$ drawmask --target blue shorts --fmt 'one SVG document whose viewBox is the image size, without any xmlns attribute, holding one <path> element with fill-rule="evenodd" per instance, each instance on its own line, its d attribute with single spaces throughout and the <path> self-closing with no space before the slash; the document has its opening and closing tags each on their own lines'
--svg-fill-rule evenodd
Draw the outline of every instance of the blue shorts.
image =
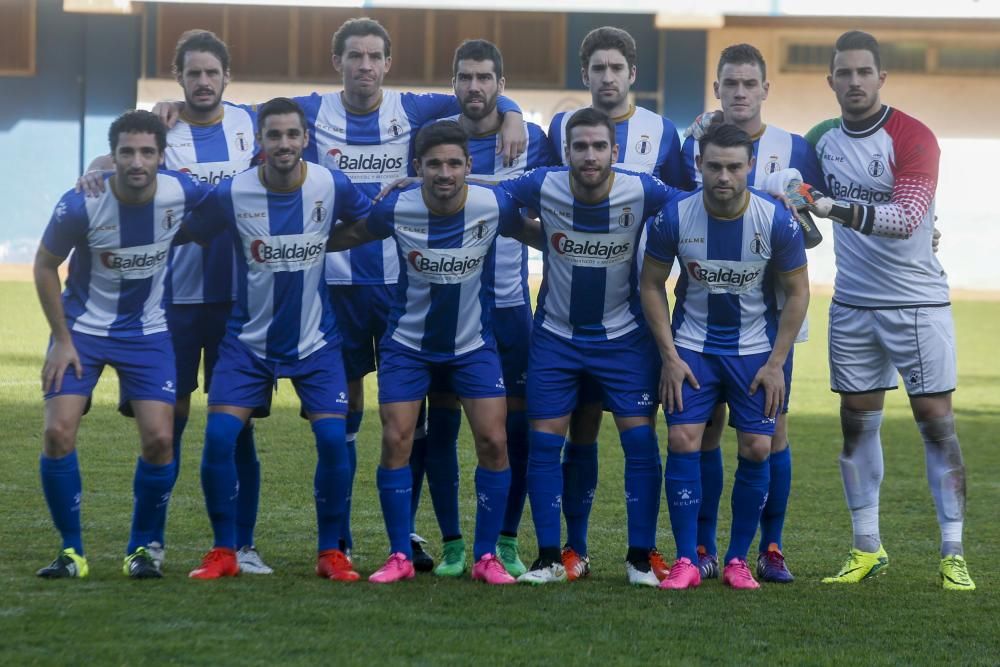
<svg viewBox="0 0 1000 667">
<path fill-rule="evenodd" d="M 595 382 L 601 388 L 603 404 L 617 417 L 650 416 L 656 407 L 659 372 L 659 355 L 647 328 L 641 327 L 619 338 L 601 341 L 578 341 L 560 337 L 537 326 L 533 333 L 530 355 L 527 394 L 527 413 L 529 419 L 550 419 L 568 415 L 576 408 L 581 387 L 587 381 Z"/>
<path fill-rule="evenodd" d="M 705 354 L 678 347 L 678 355 L 689 365 L 701 388 L 696 390 L 686 382 L 682 386 L 683 411 L 665 415 L 668 425 L 703 423 L 708 422 L 720 398 L 725 400 L 730 410 L 729 424 L 739 431 L 773 436 L 776 420 L 765 415 L 766 394 L 760 387 L 753 396 L 748 394 L 749 388 L 756 374 L 770 356 L 769 352 L 738 356 Z"/>
<path fill-rule="evenodd" d="M 342 337 L 343 361 L 348 382 L 357 380 L 376 370 L 379 351 L 379 343 L 386 331 L 390 308 L 397 292 L 397 284 L 385 285 L 328 285 L 328 292 Z"/>
<path fill-rule="evenodd" d="M 784 402 L 782 408 L 782 414 L 787 414 L 789 411 L 790 397 L 792 384 L 793 366 L 793 358 L 795 346 L 793 345 L 790 350 L 783 367 L 783 372 L 786 386 Z M 725 396 L 720 396 L 716 403 L 726 403 Z M 731 418 L 728 423 L 730 427 L 736 428 Z M 711 424 L 711 419 L 706 423 Z"/>
<path fill-rule="evenodd" d="M 404 346 L 387 338 L 380 347 L 381 360 L 378 371 L 379 403 L 422 401 L 431 388 L 432 378 L 447 376 L 451 390 L 461 398 L 486 398 L 507 396 L 500 359 L 495 347 L 486 346 L 449 359 L 431 359 L 427 355 Z M 441 390 L 440 380 L 435 380 L 436 390 Z"/>
<path fill-rule="evenodd" d="M 500 308 L 496 308 L 493 313 L 494 332 L 501 361 L 504 379 L 507 390 L 507 396 L 523 398 L 526 394 L 528 361 L 530 348 L 530 342 L 533 326 L 533 320 L 530 306 L 526 304 L 521 306 Z"/>
<path fill-rule="evenodd" d="M 133 337 L 113 337 L 97 336 L 71 331 L 71 339 L 82 364 L 82 377 L 78 379 L 73 368 L 69 368 L 64 375 L 60 391 L 50 391 L 44 395 L 45 400 L 62 395 L 81 395 L 90 397 L 106 364 L 116 369 L 120 385 L 119 412 L 132 417 L 129 402 L 135 400 L 154 400 L 174 405 L 176 400 L 176 368 L 173 347 L 169 344 L 170 334 L 165 332 Z M 90 404 L 89 399 L 85 412 L 89 411 Z"/>
<path fill-rule="evenodd" d="M 329 343 L 304 359 L 286 363 L 261 359 L 233 335 L 227 334 L 219 344 L 219 355 L 208 400 L 208 405 L 224 405 L 252 408 L 254 417 L 265 417 L 269 415 L 273 391 L 279 378 L 290 378 L 306 413 L 347 414 L 347 385 L 343 368 L 342 353 L 339 345 Z"/>
<path fill-rule="evenodd" d="M 232 305 L 231 302 L 191 304 L 168 304 L 165 309 L 168 326 L 171 334 L 177 366 L 177 382 L 178 396 L 188 396 L 198 388 L 198 368 L 204 357 L 204 385 L 206 394 L 210 389 L 212 373 L 218 357 L 218 348 L 226 330 L 226 325 Z"/>
</svg>

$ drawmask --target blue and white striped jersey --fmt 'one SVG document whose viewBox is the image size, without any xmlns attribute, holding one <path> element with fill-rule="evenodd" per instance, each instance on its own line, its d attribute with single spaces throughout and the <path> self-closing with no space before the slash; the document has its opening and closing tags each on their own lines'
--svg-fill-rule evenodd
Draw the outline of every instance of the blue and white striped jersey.
<svg viewBox="0 0 1000 667">
<path fill-rule="evenodd" d="M 503 156 L 496 153 L 496 148 L 499 138 L 497 133 L 469 137 L 469 150 L 472 163 L 471 171 L 476 179 L 495 183 L 519 176 L 529 170 L 541 167 L 558 165 L 562 161 L 551 151 L 551 145 L 541 128 L 533 123 L 525 123 L 528 144 L 524 153 L 509 167 L 503 166 Z M 514 239 L 502 237 L 496 238 L 494 268 L 495 272 L 494 285 L 497 308 L 522 306 L 530 303 L 528 284 L 528 247 Z M 457 115 L 447 120 L 458 120 Z"/>
<path fill-rule="evenodd" d="M 716 218 L 706 208 L 701 190 L 671 202 L 650 226 L 646 250 L 647 256 L 670 266 L 677 257 L 681 265 L 681 272 L 676 288 L 672 319 L 672 330 L 676 346 L 704 353 L 737 356 L 771 351 L 777 330 L 778 316 L 774 285 L 776 273 L 805 269 L 806 261 L 803 239 L 798 224 L 784 206 L 764 193 L 749 188 L 744 211 L 736 218 Z"/>
<path fill-rule="evenodd" d="M 771 125 L 765 125 L 763 131 L 753 137 L 753 154 L 756 161 L 755 167 L 748 177 L 748 186 L 764 182 L 767 175 L 789 168 L 799 169 L 805 183 L 813 184 L 822 183 L 823 179 L 815 152 L 806 140 L 800 136 Z M 690 136 L 685 139 L 682 150 L 685 169 L 693 181 L 700 185 L 702 178 L 695 165 L 695 157 L 700 154 L 698 141 Z"/>
<path fill-rule="evenodd" d="M 521 177 L 500 183 L 520 204 L 539 211 L 545 239 L 543 254 L 543 278 L 535 314 L 535 324 L 561 337 L 582 340 L 601 340 L 617 338 L 637 328 L 642 320 L 638 293 L 637 248 L 644 220 L 658 213 L 670 197 L 683 193 L 646 174 L 631 172 L 615 166 L 608 198 L 596 204 L 587 204 L 576 200 L 572 192 L 569 167 L 536 169 Z"/>
<path fill-rule="evenodd" d="M 237 297 L 226 329 L 260 358 L 280 363 L 303 359 L 329 343 L 339 343 L 340 337 L 323 276 L 323 260 L 330 231 L 336 219 L 353 220 L 364 218 L 371 209 L 371 201 L 342 174 L 303 161 L 303 179 L 296 187 L 283 191 L 268 189 L 262 181 L 263 167 L 246 171 L 220 184 L 194 217 L 190 226 L 191 235 L 200 239 L 208 238 L 228 227 L 233 233 L 241 259 L 237 267 Z"/>
<path fill-rule="evenodd" d="M 618 165 L 627 170 L 656 176 L 666 184 L 688 191 L 694 187 L 684 167 L 681 156 L 681 143 L 675 125 L 668 119 L 642 107 L 632 106 L 627 114 L 612 119 L 616 125 L 616 142 L 619 148 Z M 565 126 L 576 110 L 557 113 L 551 121 L 548 136 L 554 152 L 563 164 L 567 164 Z"/>
<path fill-rule="evenodd" d="M 222 117 L 213 123 L 202 124 L 186 121 L 183 116 L 167 134 L 167 147 L 165 153 L 165 168 L 191 174 L 212 187 L 249 168 L 258 150 L 255 138 L 256 114 L 250 107 L 223 102 L 221 107 Z M 165 303 L 188 304 L 232 302 L 235 298 L 235 258 L 232 239 L 226 234 L 221 234 L 204 247 L 191 243 L 180 245 L 172 248 L 165 294 Z"/>
<path fill-rule="evenodd" d="M 95 198 L 71 191 L 61 197 L 40 243 L 55 256 L 66 257 L 72 252 L 67 283 L 62 299 L 67 325 L 71 330 L 91 335 L 110 337 L 133 337 L 165 331 L 167 327 L 162 305 L 166 272 L 171 244 L 183 221 L 208 195 L 211 189 L 188 175 L 161 170 L 156 177 L 156 192 L 148 202 L 136 205 L 121 203 L 114 194 L 110 174 L 104 192 Z"/>
<path fill-rule="evenodd" d="M 374 198 L 383 186 L 411 174 L 412 139 L 424 124 L 461 112 L 457 100 L 453 95 L 404 93 L 392 90 L 383 90 L 380 104 L 369 112 L 360 114 L 345 109 L 340 93 L 314 94 L 295 98 L 305 112 L 311 141 L 304 151 L 303 159 L 343 172 L 370 198 Z M 326 261 L 326 281 L 330 284 L 394 284 L 398 281 L 399 267 L 391 239 L 379 243 L 371 243 L 350 250 L 328 254 Z M 509 99 L 502 97 L 497 100 L 500 111 L 521 111 Z"/>
<path fill-rule="evenodd" d="M 517 206 L 505 192 L 491 187 L 468 184 L 464 206 L 455 213 L 440 215 L 429 209 L 423 197 L 421 185 L 415 184 L 403 190 L 395 191 L 374 206 L 366 224 L 369 231 L 378 238 L 395 238 L 402 270 L 394 302 L 391 307 L 386 335 L 396 342 L 434 358 L 448 359 L 494 343 L 491 322 L 493 303 L 493 245 L 498 233 L 507 233 L 520 227 L 521 221 Z"/>
</svg>

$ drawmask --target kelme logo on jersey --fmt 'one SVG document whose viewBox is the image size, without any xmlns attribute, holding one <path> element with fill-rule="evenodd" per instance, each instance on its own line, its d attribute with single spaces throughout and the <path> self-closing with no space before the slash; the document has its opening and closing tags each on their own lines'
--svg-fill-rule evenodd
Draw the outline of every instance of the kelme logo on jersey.
<svg viewBox="0 0 1000 667">
<path fill-rule="evenodd" d="M 247 253 L 249 267 L 256 270 L 277 272 L 286 271 L 301 271 L 324 260 L 327 237 L 324 233 L 311 234 L 287 235 L 252 238 L 245 238 L 244 242 Z"/>
<path fill-rule="evenodd" d="M 403 156 L 394 156 L 384 152 L 380 154 L 374 153 L 360 152 L 354 155 L 350 155 L 334 147 L 327 152 L 328 163 L 334 166 L 341 171 L 346 172 L 372 174 L 384 174 L 388 172 L 398 172 L 404 168 L 405 160 Z"/>
<path fill-rule="evenodd" d="M 600 267 L 613 265 L 630 260 L 633 253 L 633 238 L 620 235 L 597 234 L 565 231 L 553 234 L 550 238 L 551 247 L 556 253 L 575 265 L 580 266 Z"/>
<path fill-rule="evenodd" d="M 411 267 L 423 277 L 430 282 L 442 284 L 450 284 L 462 282 L 474 276 L 480 271 L 487 252 L 490 246 L 478 246 L 473 248 L 461 249 L 432 249 L 424 248 L 411 250 L 407 255 L 407 260 Z"/>
<path fill-rule="evenodd" d="M 886 191 L 882 192 L 863 187 L 855 183 L 844 184 L 839 181 L 834 174 L 829 174 L 827 178 L 827 193 L 835 199 L 846 200 L 856 203 L 873 204 L 885 203 L 890 201 L 892 196 L 892 191 Z"/>
<path fill-rule="evenodd" d="M 766 266 L 766 261 L 743 262 L 714 260 L 698 260 L 687 262 L 687 269 L 691 278 L 706 287 L 711 294 L 725 293 L 738 294 L 748 292 L 760 283 Z"/>
<path fill-rule="evenodd" d="M 107 251 L 100 253 L 100 262 L 105 268 L 119 273 L 122 279 L 143 279 L 154 275 L 160 267 L 164 266 L 169 254 L 170 240 L 164 242 L 143 246 L 137 246 Z"/>
</svg>

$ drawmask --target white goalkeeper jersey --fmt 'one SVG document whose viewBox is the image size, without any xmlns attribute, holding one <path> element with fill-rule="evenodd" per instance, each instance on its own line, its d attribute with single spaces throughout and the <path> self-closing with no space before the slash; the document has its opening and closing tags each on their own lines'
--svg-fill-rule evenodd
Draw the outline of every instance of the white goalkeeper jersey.
<svg viewBox="0 0 1000 667">
<path fill-rule="evenodd" d="M 865 308 L 889 308 L 947 304 L 950 298 L 946 275 L 932 249 L 935 192 L 937 183 L 940 151 L 934 134 L 922 123 L 896 109 L 884 106 L 876 117 L 856 124 L 837 119 L 826 121 L 810 131 L 806 138 L 814 145 L 824 176 L 823 189 L 833 198 L 861 205 L 862 226 L 860 231 L 833 224 L 836 268 L 834 300 L 843 305 Z"/>
</svg>

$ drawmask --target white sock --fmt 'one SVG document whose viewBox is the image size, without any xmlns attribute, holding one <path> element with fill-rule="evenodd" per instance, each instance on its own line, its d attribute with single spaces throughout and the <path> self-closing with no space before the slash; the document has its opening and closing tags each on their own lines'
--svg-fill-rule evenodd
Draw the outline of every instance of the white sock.
<svg viewBox="0 0 1000 667">
<path fill-rule="evenodd" d="M 966 489 L 965 470 L 959 443 L 955 430 L 954 417 L 950 416 L 918 422 L 918 427 L 924 441 L 928 484 L 936 507 L 942 542 L 942 556 L 962 553 L 962 537 L 965 509 L 965 493 Z"/>
<path fill-rule="evenodd" d="M 840 464 L 845 495 L 852 519 L 854 538 L 854 548 L 870 553 L 877 551 L 881 544 L 879 529 L 879 492 L 884 473 L 882 450 L 879 434 L 883 411 L 856 411 L 841 409 L 841 421 L 844 438 L 844 449 L 840 457 Z"/>
</svg>

